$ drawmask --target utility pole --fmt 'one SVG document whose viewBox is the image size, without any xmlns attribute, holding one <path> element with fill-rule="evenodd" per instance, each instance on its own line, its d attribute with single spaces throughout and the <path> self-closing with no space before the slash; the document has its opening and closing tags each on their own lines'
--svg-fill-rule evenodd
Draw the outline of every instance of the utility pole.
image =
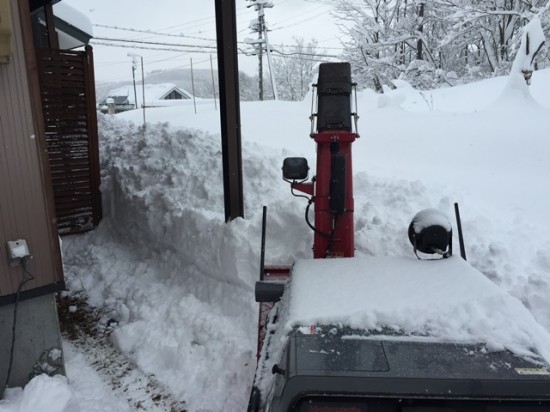
<svg viewBox="0 0 550 412">
<path fill-rule="evenodd" d="M 145 130 L 146 125 L 145 104 L 145 88 L 144 75 L 144 71 L 143 56 L 132 53 L 128 53 L 128 56 L 133 58 L 134 60 L 134 67 L 137 63 L 137 62 L 138 57 L 141 61 L 142 83 L 142 96 L 143 102 L 142 106 L 143 108 L 143 126 Z M 137 95 L 136 97 L 136 109 L 137 107 Z"/>
<path fill-rule="evenodd" d="M 277 89 L 274 77 L 273 68 L 271 57 L 271 50 L 268 38 L 268 33 L 267 26 L 265 26 L 266 28 L 265 34 L 266 44 L 266 49 L 270 74 L 271 83 L 272 87 L 274 100 L 278 100 L 278 96 Z"/>
<path fill-rule="evenodd" d="M 138 107 L 137 96 L 136 85 L 135 74 L 137 63 L 137 57 L 135 54 L 129 53 L 128 56 L 132 58 L 132 73 L 133 79 L 134 99 L 134 108 L 137 109 Z"/>
<path fill-rule="evenodd" d="M 259 84 L 259 100 L 264 100 L 263 71 L 263 55 L 264 47 L 268 54 L 269 58 L 269 45 L 267 42 L 267 31 L 265 21 L 265 17 L 264 8 L 273 8 L 273 3 L 268 0 L 246 0 L 251 3 L 246 7 L 253 7 L 258 13 L 258 18 L 251 21 L 249 27 L 253 33 L 258 33 L 258 39 L 254 41 L 250 41 L 249 43 L 255 46 L 255 51 L 258 56 L 259 62 L 258 68 Z M 270 74 L 272 78 L 272 84 L 274 84 L 272 70 L 270 65 Z M 266 34 L 265 39 L 264 38 L 264 33 Z"/>
</svg>

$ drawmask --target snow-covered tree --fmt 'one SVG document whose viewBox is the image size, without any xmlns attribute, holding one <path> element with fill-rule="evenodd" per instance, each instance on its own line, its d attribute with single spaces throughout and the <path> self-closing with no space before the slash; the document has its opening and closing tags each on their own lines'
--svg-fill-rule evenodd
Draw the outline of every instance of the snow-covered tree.
<svg viewBox="0 0 550 412">
<path fill-rule="evenodd" d="M 258 80 L 257 75 L 251 76 L 239 70 L 239 81 L 240 95 L 240 99 L 244 101 L 249 101 L 258 100 Z"/>
<path fill-rule="evenodd" d="M 465 68 L 469 65 L 481 65 L 487 73 L 498 74 L 508 72 L 512 64 L 518 34 L 520 30 L 548 0 L 493 0 L 489 1 L 467 0 L 436 0 L 440 8 L 446 10 L 448 20 L 454 22 L 442 43 L 442 47 L 453 46 L 464 51 Z"/>
<path fill-rule="evenodd" d="M 433 39 L 440 35 L 441 25 L 434 15 L 432 1 L 426 0 L 339 0 L 335 7 L 335 14 L 340 20 L 341 31 L 348 36 L 344 44 L 347 50 L 347 57 L 353 64 L 355 75 L 362 84 L 368 83 L 378 91 L 382 91 L 382 84 L 390 84 L 405 73 L 410 73 L 405 78 L 414 85 L 422 85 L 416 82 L 427 83 L 421 73 L 434 73 L 439 66 L 438 57 Z"/>
<path fill-rule="evenodd" d="M 535 17 L 522 29 L 521 44 L 514 60 L 511 72 L 512 76 L 522 75 L 528 85 L 530 83 L 531 77 L 535 67 L 535 59 L 545 43 L 545 37 L 542 29 L 541 22 L 539 17 Z"/>
<path fill-rule="evenodd" d="M 521 29 L 537 15 L 545 31 L 550 30 L 550 0 L 338 0 L 335 6 L 335 16 L 339 18 L 341 30 L 346 36 L 344 43 L 347 50 L 345 58 L 352 62 L 355 78 L 381 92 L 384 84 L 391 87 L 394 79 L 404 79 L 417 88 L 431 88 L 441 83 L 458 82 L 467 82 L 510 72 L 516 51 L 521 38 Z M 544 49 L 539 56 L 539 62 L 548 62 Z"/>
<path fill-rule="evenodd" d="M 278 53 L 281 57 L 273 59 L 273 68 L 278 91 L 278 97 L 282 100 L 302 100 L 309 90 L 314 78 L 315 67 L 324 60 L 317 48 L 317 40 L 312 40 L 308 43 L 302 38 L 294 38 L 295 44 L 288 48 L 277 48 Z"/>
</svg>

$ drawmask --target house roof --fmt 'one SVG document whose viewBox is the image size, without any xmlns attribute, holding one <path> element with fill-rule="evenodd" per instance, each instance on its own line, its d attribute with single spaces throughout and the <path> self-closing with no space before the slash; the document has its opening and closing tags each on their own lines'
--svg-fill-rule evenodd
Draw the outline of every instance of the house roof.
<svg viewBox="0 0 550 412">
<path fill-rule="evenodd" d="M 107 100 L 112 99 L 114 104 L 117 105 L 123 105 L 134 104 L 129 102 L 129 99 L 127 95 L 121 96 L 113 95 L 111 95 L 99 102 L 100 105 L 105 105 L 109 103 Z"/>
<path fill-rule="evenodd" d="M 175 90 L 183 95 L 187 99 L 192 99 L 192 94 L 178 87 L 172 83 L 162 83 L 160 84 L 151 85 L 145 84 L 145 100 L 148 105 L 155 101 L 161 100 L 173 91 Z M 135 104 L 134 91 L 133 85 L 130 84 L 110 91 L 108 95 L 109 97 L 120 96 L 128 96 L 129 104 Z M 143 101 L 143 89 L 141 85 L 136 85 L 136 91 L 138 106 L 141 106 Z"/>
<path fill-rule="evenodd" d="M 192 97 L 193 96 L 189 93 L 179 88 L 175 87 L 174 87 L 168 91 L 161 97 L 160 96 L 161 101 L 163 99 L 174 91 L 175 91 L 180 94 L 183 98 L 184 99 L 191 99 Z"/>
</svg>

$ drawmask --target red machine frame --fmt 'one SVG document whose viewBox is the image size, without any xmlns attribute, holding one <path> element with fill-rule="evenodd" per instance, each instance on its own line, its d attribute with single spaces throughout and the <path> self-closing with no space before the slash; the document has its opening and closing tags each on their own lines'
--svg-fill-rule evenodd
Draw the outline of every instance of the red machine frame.
<svg viewBox="0 0 550 412">
<path fill-rule="evenodd" d="M 313 248 L 314 258 L 339 257 L 354 257 L 354 222 L 353 217 L 354 207 L 352 169 L 352 153 L 351 146 L 357 137 L 357 133 L 339 130 L 331 130 L 313 134 L 312 137 L 317 144 L 317 160 L 316 175 L 313 181 L 305 183 L 295 182 L 291 184 L 292 188 L 312 196 L 312 200 L 315 206 L 314 223 L 315 227 Z M 345 208 L 343 214 L 339 215 L 333 214 L 330 207 L 331 161 L 335 146 L 339 147 L 337 152 L 345 157 Z"/>
</svg>

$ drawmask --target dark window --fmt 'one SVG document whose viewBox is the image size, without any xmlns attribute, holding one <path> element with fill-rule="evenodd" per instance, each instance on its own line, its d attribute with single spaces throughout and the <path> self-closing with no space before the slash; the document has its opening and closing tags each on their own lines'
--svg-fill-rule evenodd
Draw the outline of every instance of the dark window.
<svg viewBox="0 0 550 412">
<path fill-rule="evenodd" d="M 166 100 L 183 99 L 183 95 L 175 90 L 172 91 L 163 98 Z"/>
</svg>

